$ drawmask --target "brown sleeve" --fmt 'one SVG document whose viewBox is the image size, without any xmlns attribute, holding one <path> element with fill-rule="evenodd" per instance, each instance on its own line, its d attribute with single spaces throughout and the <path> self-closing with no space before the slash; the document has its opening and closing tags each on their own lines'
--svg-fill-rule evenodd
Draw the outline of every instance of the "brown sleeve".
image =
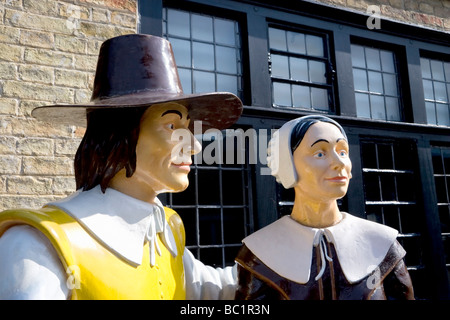
<svg viewBox="0 0 450 320">
<path fill-rule="evenodd" d="M 403 259 L 401 259 L 396 265 L 392 271 L 387 275 L 383 283 L 384 288 L 386 296 L 388 300 L 414 300 L 414 292 L 411 279 Z"/>
</svg>

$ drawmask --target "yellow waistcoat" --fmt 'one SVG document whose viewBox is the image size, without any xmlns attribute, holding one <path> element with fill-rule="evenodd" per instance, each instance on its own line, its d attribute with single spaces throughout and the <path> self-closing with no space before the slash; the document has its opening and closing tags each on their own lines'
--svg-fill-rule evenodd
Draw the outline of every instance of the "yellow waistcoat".
<svg viewBox="0 0 450 320">
<path fill-rule="evenodd" d="M 185 299 L 185 286 L 184 270 L 182 258 L 184 251 L 185 236 L 183 224 L 177 212 L 165 207 L 166 219 L 171 228 L 176 243 L 178 254 L 174 258 L 158 238 L 161 255 L 156 254 L 156 265 L 151 267 L 150 262 L 148 241 L 143 247 L 143 260 L 141 265 L 137 266 L 131 265 L 108 250 L 98 242 L 74 219 L 60 209 L 53 207 L 45 207 L 39 210 L 20 209 L 16 210 L 7 210 L 0 213 L 0 237 L 10 227 L 23 224 L 32 226 L 40 231 L 50 240 L 58 255 L 68 276 L 66 284 L 71 291 L 70 299 Z"/>
</svg>

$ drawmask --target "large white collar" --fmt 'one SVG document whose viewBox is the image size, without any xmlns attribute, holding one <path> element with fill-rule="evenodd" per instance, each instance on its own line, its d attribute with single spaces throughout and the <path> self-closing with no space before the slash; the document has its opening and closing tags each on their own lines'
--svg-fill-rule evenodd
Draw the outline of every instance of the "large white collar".
<svg viewBox="0 0 450 320">
<path fill-rule="evenodd" d="M 132 264 L 141 265 L 143 256 L 143 246 L 146 240 L 150 242 L 150 260 L 152 267 L 155 263 L 155 251 L 162 255 L 156 238 L 158 233 L 162 242 L 173 256 L 177 256 L 177 250 L 175 240 L 171 230 L 165 219 L 165 214 L 163 206 L 157 198 L 154 205 L 131 197 L 111 188 L 106 189 L 104 194 L 99 186 L 88 191 L 78 191 L 64 199 L 47 204 L 51 206 L 55 206 L 63 210 L 79 222 L 84 228 L 110 251 Z"/>
<path fill-rule="evenodd" d="M 383 260 L 398 234 L 397 230 L 386 226 L 353 216 L 347 213 L 343 213 L 343 219 L 336 225 L 322 229 L 307 227 L 298 223 L 289 216 L 285 216 L 260 230 L 245 238 L 243 242 L 261 261 L 278 274 L 292 281 L 303 284 L 309 281 L 312 258 L 313 246 L 318 244 L 322 235 L 326 237 L 328 241 L 334 244 L 339 261 L 346 279 L 352 283 L 357 282 L 371 273 Z"/>
</svg>

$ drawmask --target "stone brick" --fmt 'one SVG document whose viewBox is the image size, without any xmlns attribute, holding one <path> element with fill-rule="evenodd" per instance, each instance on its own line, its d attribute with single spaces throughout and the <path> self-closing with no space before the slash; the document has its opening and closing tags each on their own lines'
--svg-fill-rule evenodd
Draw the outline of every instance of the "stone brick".
<svg viewBox="0 0 450 320">
<path fill-rule="evenodd" d="M 52 194 L 52 179 L 48 178 L 35 177 L 27 176 L 15 176 L 7 178 L 7 189 L 6 191 L 10 194 Z"/>
<path fill-rule="evenodd" d="M 5 124 L 5 128 L 3 130 L 7 134 L 11 135 L 14 131 L 14 135 L 18 137 L 36 137 L 59 138 L 64 138 L 71 137 L 73 134 L 71 127 L 66 126 L 62 125 L 52 124 L 34 119 L 24 118 L 18 118 L 14 117 L 7 120 L 4 120 Z M 2 128 L 0 125 L 0 134 L 2 134 Z"/>
<path fill-rule="evenodd" d="M 54 75 L 53 68 L 49 67 L 40 66 L 34 65 L 19 65 L 19 78 L 25 81 L 37 83 L 52 84 L 54 80 Z"/>
<path fill-rule="evenodd" d="M 6 26 L 0 26 L 0 42 L 3 43 L 11 43 L 16 44 L 19 42 L 20 34 L 20 29 L 15 28 Z"/>
<path fill-rule="evenodd" d="M 72 34 L 73 30 L 68 22 L 67 24 L 67 19 L 50 17 L 49 16 L 39 15 L 21 11 L 7 9 L 5 12 L 5 24 L 6 24 L 20 28 L 30 29 L 40 31 L 44 31 L 67 34 Z"/>
<path fill-rule="evenodd" d="M 86 53 L 86 46 L 87 40 L 74 37 L 75 36 L 59 35 L 55 35 L 55 49 L 58 50 L 66 52 L 77 53 L 82 54 Z"/>
<path fill-rule="evenodd" d="M 6 155 L 9 154 L 15 154 L 16 152 L 17 137 L 5 136 L 0 136 L 0 154 Z"/>
<path fill-rule="evenodd" d="M 33 64 L 53 66 L 56 67 L 61 67 L 70 68 L 73 64 L 73 60 L 72 55 L 65 53 L 53 51 L 53 50 L 37 48 L 26 48 L 24 54 L 24 58 L 25 62 Z"/>
<path fill-rule="evenodd" d="M 84 21 L 80 21 L 80 28 L 79 30 L 80 34 L 87 37 L 91 37 L 99 39 L 108 39 L 117 36 L 131 33 L 135 33 L 135 30 L 109 25 L 99 23 Z"/>
<path fill-rule="evenodd" d="M 43 32 L 27 30 L 22 30 L 20 34 L 20 44 L 27 46 L 39 47 L 46 48 L 53 48 L 54 46 L 54 37 L 52 33 L 48 32 Z"/>
<path fill-rule="evenodd" d="M 67 155 L 73 157 L 75 154 L 81 141 L 81 139 L 59 139 L 56 141 L 55 148 L 55 155 Z"/>
<path fill-rule="evenodd" d="M 8 97 L 20 97 L 24 99 L 33 99 L 49 101 L 54 102 L 62 102 L 73 103 L 73 89 L 68 88 L 64 88 L 40 84 L 36 84 L 32 83 L 15 81 L 7 81 L 3 86 L 3 94 Z"/>
<path fill-rule="evenodd" d="M 112 12 L 111 15 L 111 22 L 118 25 L 125 27 L 132 28 L 136 28 L 136 16 L 119 12 Z"/>
<path fill-rule="evenodd" d="M 69 175 L 73 175 L 74 173 L 72 159 L 65 157 L 23 157 L 23 173 L 27 175 L 44 175 L 48 176 Z"/>
<path fill-rule="evenodd" d="M 107 23 L 111 22 L 111 14 L 109 10 L 101 8 L 92 8 L 92 21 L 98 22 Z"/>
<path fill-rule="evenodd" d="M 75 91 L 75 97 L 74 101 L 76 104 L 85 103 L 89 102 L 92 94 L 92 91 L 88 89 L 79 89 Z M 91 90 L 92 87 L 90 81 L 88 85 Z"/>
<path fill-rule="evenodd" d="M 0 195 L 0 210 L 3 210 L 17 208 L 38 209 L 47 203 L 54 201 L 62 197 L 53 196 L 23 195 Z"/>
<path fill-rule="evenodd" d="M 22 60 L 23 52 L 23 48 L 19 46 L 9 44 L 5 43 L 0 43 L 0 60 L 4 60 L 14 62 L 18 62 Z"/>
<path fill-rule="evenodd" d="M 0 114 L 15 115 L 17 114 L 17 107 L 18 103 L 17 99 L 8 98 L 0 97 Z"/>
<path fill-rule="evenodd" d="M 74 65 L 75 69 L 93 72 L 96 70 L 98 56 L 84 55 L 74 55 Z"/>
<path fill-rule="evenodd" d="M 97 5 L 118 9 L 129 11 L 135 13 L 137 8 L 137 1 L 133 0 L 79 0 L 80 2 L 84 2 L 89 4 L 92 5 Z"/>
<path fill-rule="evenodd" d="M 17 116 L 22 116 L 31 117 L 31 113 L 33 109 L 40 106 L 47 105 L 49 104 L 49 102 L 34 100 L 29 100 L 21 99 L 18 109 Z"/>
<path fill-rule="evenodd" d="M 72 193 L 76 191 L 76 185 L 75 178 L 73 177 L 55 177 L 53 182 L 53 186 L 52 193 L 55 194 L 68 194 Z"/>
<path fill-rule="evenodd" d="M 60 69 L 56 69 L 55 72 L 55 85 L 65 86 L 69 87 L 78 88 L 86 88 L 87 86 L 87 73 L 73 70 Z"/>
<path fill-rule="evenodd" d="M 0 174 L 19 174 L 20 172 L 21 159 L 15 156 L 9 155 L 0 155 Z"/>
<path fill-rule="evenodd" d="M 6 176 L 0 176 L 0 193 L 5 193 L 6 191 Z"/>
<path fill-rule="evenodd" d="M 77 19 L 90 20 L 91 18 L 91 11 L 89 8 L 82 6 L 77 5 L 70 3 L 58 3 L 58 12 L 59 16 L 63 17 L 69 20 L 70 22 L 70 19 Z"/>
<path fill-rule="evenodd" d="M 54 143 L 52 139 L 42 138 L 25 138 L 18 140 L 17 146 L 17 153 L 21 155 L 53 155 L 54 149 Z"/>
<path fill-rule="evenodd" d="M 51 0 L 38 0 L 40 1 L 32 0 L 23 0 L 23 8 L 24 8 L 26 12 L 40 14 L 40 15 L 44 15 L 57 16 L 58 12 L 57 3 L 57 1 Z"/>
<path fill-rule="evenodd" d="M 9 62 L 0 62 L 0 76 L 2 80 L 12 79 L 13 80 L 17 79 L 17 65 L 13 63 Z"/>
</svg>

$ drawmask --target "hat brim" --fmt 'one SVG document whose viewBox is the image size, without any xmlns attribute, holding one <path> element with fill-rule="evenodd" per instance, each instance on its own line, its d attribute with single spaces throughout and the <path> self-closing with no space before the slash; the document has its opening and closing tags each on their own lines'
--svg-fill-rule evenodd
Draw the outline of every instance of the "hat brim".
<svg viewBox="0 0 450 320">
<path fill-rule="evenodd" d="M 202 131 L 212 128 L 222 130 L 229 127 L 235 123 L 242 113 L 243 107 L 241 100 L 232 93 L 224 92 L 220 92 L 193 94 L 156 93 L 151 91 L 138 92 L 140 93 L 127 94 L 111 98 L 94 100 L 84 104 L 71 105 L 67 104 L 53 105 L 43 106 L 35 108 L 32 112 L 32 116 L 39 120 L 55 124 L 73 125 L 77 126 L 86 127 L 86 109 L 100 109 L 105 110 L 109 109 L 135 107 L 148 107 L 152 105 L 168 102 L 175 102 L 184 106 L 188 109 L 192 128 L 195 121 L 202 121 Z"/>
</svg>

